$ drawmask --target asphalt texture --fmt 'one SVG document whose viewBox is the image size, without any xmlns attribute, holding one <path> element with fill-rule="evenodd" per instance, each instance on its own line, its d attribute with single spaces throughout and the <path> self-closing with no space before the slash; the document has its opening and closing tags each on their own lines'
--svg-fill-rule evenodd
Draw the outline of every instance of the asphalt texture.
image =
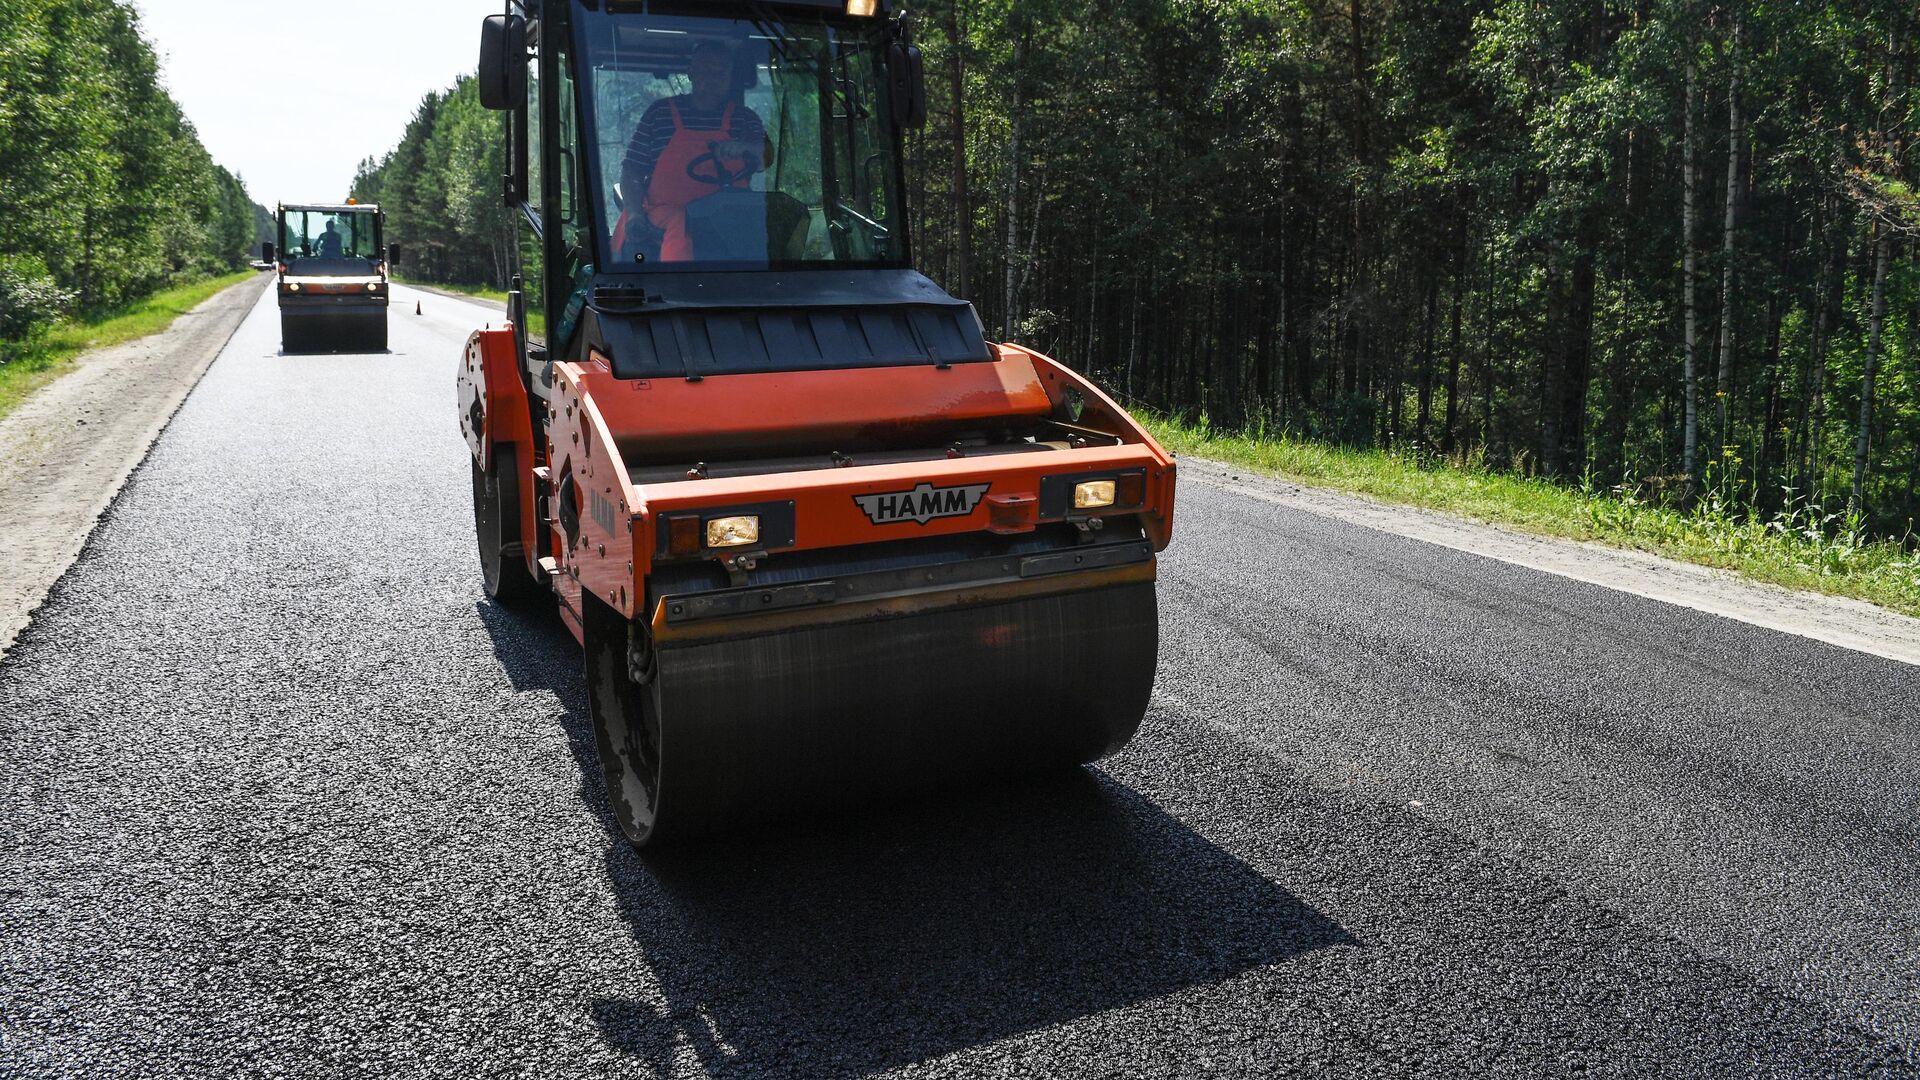
<svg viewBox="0 0 1920 1080">
<path fill-rule="evenodd" d="M 1162 647 L 1155 703 L 1130 748 L 1085 775 L 817 820 L 644 859 L 619 840 L 605 806 L 574 643 L 555 620 L 507 613 L 481 600 L 452 377 L 464 333 L 497 313 L 397 288 L 390 355 L 282 356 L 269 296 L 195 390 L 0 670 L 0 1076 L 26 1077 L 795 1076 L 1765 1076 L 1920 1076 L 1920 670 L 1187 483 L 1161 577 Z"/>
</svg>

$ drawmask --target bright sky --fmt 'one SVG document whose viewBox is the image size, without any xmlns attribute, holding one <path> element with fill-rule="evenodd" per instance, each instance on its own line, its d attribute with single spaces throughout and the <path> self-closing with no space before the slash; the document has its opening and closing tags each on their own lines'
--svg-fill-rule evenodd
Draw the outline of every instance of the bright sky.
<svg viewBox="0 0 1920 1080">
<path fill-rule="evenodd" d="M 162 77 L 216 162 L 241 175 L 253 200 L 270 208 L 278 201 L 330 201 L 344 198 L 359 160 L 391 150 L 425 92 L 446 87 L 475 66 L 482 18 L 505 9 L 501 0 L 398 0 L 384 4 L 347 6 L 252 0 L 135 0 L 146 36 L 161 57 Z"/>
</svg>

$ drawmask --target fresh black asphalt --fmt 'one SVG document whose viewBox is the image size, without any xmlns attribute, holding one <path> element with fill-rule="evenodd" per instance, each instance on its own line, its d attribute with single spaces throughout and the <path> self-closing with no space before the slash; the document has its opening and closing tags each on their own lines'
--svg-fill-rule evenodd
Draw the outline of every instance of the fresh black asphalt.
<svg viewBox="0 0 1920 1080">
<path fill-rule="evenodd" d="M 269 296 L 194 392 L 0 671 L 0 1077 L 142 1077 L 1499 1075 L 1706 1076 L 1920 1076 L 1920 670 L 1329 520 L 1188 482 L 1161 575 L 1163 646 L 1154 706 L 1133 745 L 1084 777 L 807 821 L 694 850 L 640 858 L 618 839 L 604 805 L 573 642 L 555 621 L 506 613 L 479 599 L 464 453 L 453 414 L 454 358 L 484 308 L 400 291 L 388 356 L 281 356 Z M 929 694 L 964 674 L 933 665 L 910 676 Z"/>
</svg>

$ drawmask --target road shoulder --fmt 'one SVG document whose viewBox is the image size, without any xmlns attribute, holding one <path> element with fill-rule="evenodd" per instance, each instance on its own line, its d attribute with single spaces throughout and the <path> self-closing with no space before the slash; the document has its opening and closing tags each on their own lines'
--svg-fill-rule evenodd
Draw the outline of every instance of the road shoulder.
<svg viewBox="0 0 1920 1080">
<path fill-rule="evenodd" d="M 1672 560 L 1651 554 L 1578 541 L 1534 535 L 1431 510 L 1378 503 L 1359 496 L 1258 475 L 1232 465 L 1196 457 L 1180 457 L 1182 479 L 1195 480 L 1262 501 L 1802 637 L 1904 663 L 1920 665 L 1920 620 L 1853 599 L 1797 591 L 1749 580 L 1731 572 Z"/>
<path fill-rule="evenodd" d="M 180 317 L 163 333 L 80 355 L 66 374 L 38 391 L 0 422 L 0 564 L 8 568 L 0 580 L 0 656 L 4 656 L 51 588 L 78 555 L 96 523 L 195 384 L 258 303 L 271 276 L 263 274 L 225 290 Z"/>
</svg>

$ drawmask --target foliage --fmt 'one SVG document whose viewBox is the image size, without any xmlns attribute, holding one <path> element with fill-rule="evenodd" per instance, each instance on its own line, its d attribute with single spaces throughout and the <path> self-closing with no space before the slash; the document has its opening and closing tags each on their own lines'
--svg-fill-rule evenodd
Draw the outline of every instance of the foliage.
<svg viewBox="0 0 1920 1080">
<path fill-rule="evenodd" d="M 914 11 L 934 95 L 928 128 L 909 142 L 918 262 L 940 282 L 975 299 L 987 324 L 1096 374 L 1132 400 L 1230 432 L 1260 426 L 1349 446 L 1444 452 L 1481 445 L 1491 460 L 1568 484 L 1684 473 L 1684 251 L 1696 253 L 1699 485 L 1723 446 L 1736 448 L 1742 504 L 1769 515 L 1799 501 L 1837 510 L 1850 496 L 1871 341 L 1876 243 L 1891 253 L 1862 481 L 1865 527 L 1898 537 L 1920 510 L 1920 225 L 1911 193 L 1920 187 L 1920 7 L 1878 0 L 1789 5 L 1742 0 L 1619 0 L 1582 6 L 1519 0 L 1355 0 L 1337 5 L 1246 0 L 935 1 Z M 1698 78 L 1692 104 L 1697 216 L 1693 237 L 1682 236 L 1689 58 Z M 1734 153 L 1731 245 L 1725 230 L 1729 149 Z"/>
<path fill-rule="evenodd" d="M 4 335 L 18 342 L 42 332 L 59 316 L 87 317 L 128 303 L 169 285 L 244 266 L 255 232 L 253 207 L 239 178 L 213 163 L 179 108 L 158 83 L 156 55 L 141 35 L 134 5 L 113 0 L 11 0 L 0 23 L 0 263 L 10 267 Z"/>
<path fill-rule="evenodd" d="M 387 239 L 403 245 L 406 273 L 420 281 L 443 283 L 482 283 L 504 289 L 510 277 L 513 233 L 501 196 L 501 177 L 505 170 L 504 132 L 500 115 L 481 108 L 476 80 L 467 75 L 447 91 L 428 94 L 419 105 L 398 146 L 377 161 L 369 157 L 361 163 L 351 193 L 362 201 L 379 203 L 387 215 Z"/>
<path fill-rule="evenodd" d="M 10 343 L 30 342 L 44 334 L 45 330 L 67 310 L 73 299 L 72 293 L 59 287 L 40 260 L 30 255 L 0 256 L 0 350 L 6 349 Z"/>
</svg>

